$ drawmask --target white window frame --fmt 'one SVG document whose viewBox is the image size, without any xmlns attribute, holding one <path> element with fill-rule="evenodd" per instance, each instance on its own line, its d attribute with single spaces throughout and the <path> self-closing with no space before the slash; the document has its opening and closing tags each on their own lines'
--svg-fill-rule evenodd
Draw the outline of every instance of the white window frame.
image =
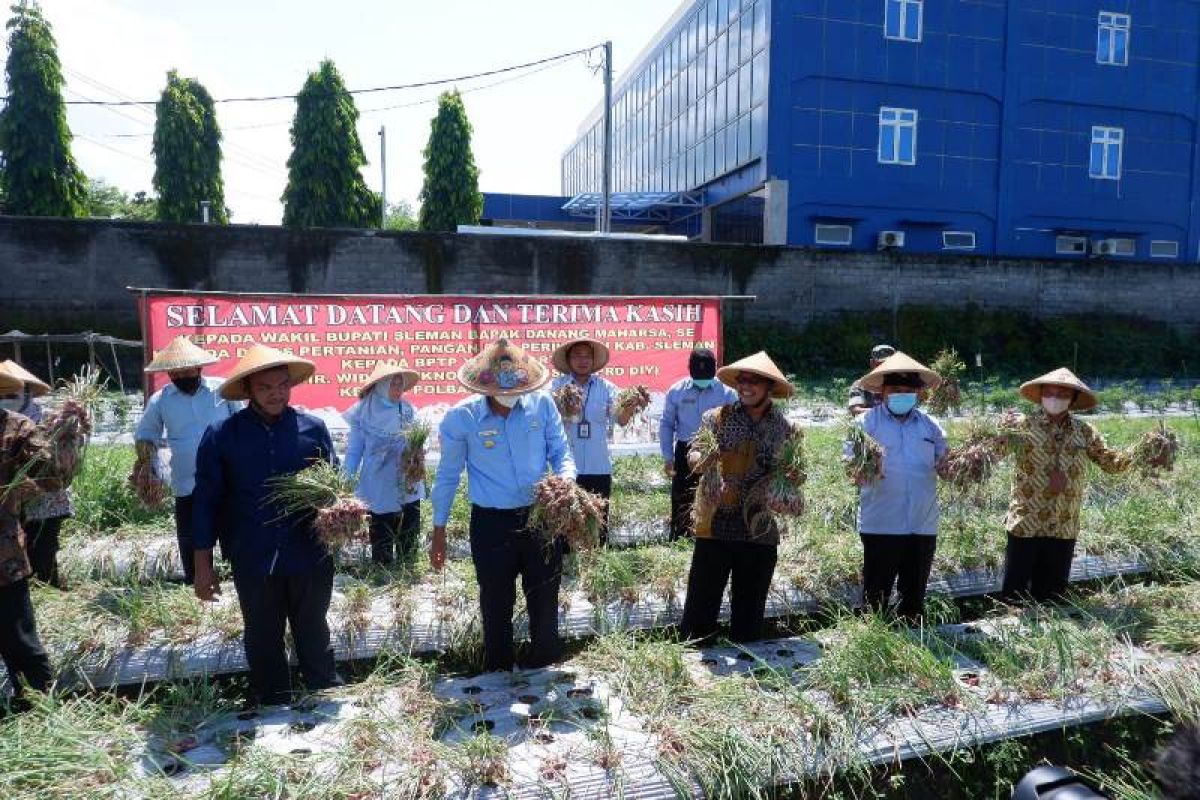
<svg viewBox="0 0 1200 800">
<path fill-rule="evenodd" d="M 921 42 L 923 37 L 923 12 L 924 0 L 884 0 L 884 12 L 883 29 L 885 38 L 892 41 Z M 888 26 L 889 14 L 894 7 L 899 13 L 898 35 L 893 36 L 888 34 Z M 909 14 L 916 13 L 916 34 L 915 38 L 907 36 L 905 33 L 908 27 Z"/>
<path fill-rule="evenodd" d="M 814 242 L 819 245 L 840 246 L 851 246 L 853 238 L 853 226 L 846 224 L 829 224 L 819 223 L 814 226 Z M 835 231 L 844 231 L 845 236 L 834 237 L 829 234 Z"/>
<path fill-rule="evenodd" d="M 1119 127 L 1099 126 L 1092 126 L 1091 131 L 1091 137 L 1088 154 L 1089 158 L 1089 175 L 1092 179 L 1103 180 L 1120 180 L 1122 173 L 1124 133 L 1124 129 Z M 1105 147 L 1098 172 L 1092 158 L 1092 150 L 1098 144 Z M 1111 147 L 1116 149 L 1116 157 L 1115 172 L 1111 169 Z"/>
<path fill-rule="evenodd" d="M 1151 258 L 1165 258 L 1178 259 L 1180 250 L 1180 243 L 1176 240 L 1151 240 L 1149 253 Z M 1156 250 L 1161 250 L 1165 248 L 1170 252 L 1156 252 Z"/>
<path fill-rule="evenodd" d="M 879 129 L 877 151 L 877 161 L 881 164 L 912 166 L 916 164 L 917 158 L 917 141 L 919 114 L 916 109 L 910 109 L 890 107 L 881 107 L 879 114 Z M 912 137 L 912 147 L 911 160 L 905 160 L 901 158 L 901 133 L 906 129 L 911 129 Z M 887 127 L 893 128 L 895 132 L 892 152 L 885 157 L 884 150 L 884 132 Z"/>
<path fill-rule="evenodd" d="M 1086 256 L 1089 249 L 1089 239 L 1085 236 L 1061 235 L 1055 237 L 1055 253 L 1058 255 L 1077 255 Z"/>
<path fill-rule="evenodd" d="M 955 230 L 947 230 L 942 232 L 942 248 L 946 250 L 975 250 L 977 247 L 977 240 L 975 231 Z M 970 244 L 951 244 L 948 238 L 954 236 L 969 237 Z"/>
<path fill-rule="evenodd" d="M 1131 15 L 1117 12 L 1099 11 L 1098 19 L 1096 63 L 1108 66 L 1128 66 L 1129 54 L 1131 43 Z M 1125 39 L 1125 45 L 1123 51 L 1117 52 L 1116 42 L 1118 33 L 1124 33 Z M 1107 33 L 1107 50 L 1102 49 L 1101 37 Z"/>
</svg>

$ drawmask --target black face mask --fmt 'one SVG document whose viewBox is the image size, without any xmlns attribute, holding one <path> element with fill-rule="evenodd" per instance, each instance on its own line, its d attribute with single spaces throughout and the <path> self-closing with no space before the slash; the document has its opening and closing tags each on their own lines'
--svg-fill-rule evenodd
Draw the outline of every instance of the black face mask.
<svg viewBox="0 0 1200 800">
<path fill-rule="evenodd" d="M 173 378 L 171 380 L 174 386 L 186 394 L 191 395 L 195 393 L 200 386 L 201 380 L 200 376 L 185 377 Z"/>
</svg>

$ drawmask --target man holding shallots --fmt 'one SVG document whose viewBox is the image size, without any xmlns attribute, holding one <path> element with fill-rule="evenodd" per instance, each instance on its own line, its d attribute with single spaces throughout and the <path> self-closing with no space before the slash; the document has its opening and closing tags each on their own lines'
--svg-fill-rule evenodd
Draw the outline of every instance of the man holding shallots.
<svg viewBox="0 0 1200 800">
<path fill-rule="evenodd" d="M 793 393 L 792 386 L 766 353 L 760 352 L 717 370 L 717 379 L 737 392 L 737 401 L 706 412 L 699 431 L 692 441 L 687 461 L 700 478 L 693 507 L 695 542 L 680 633 L 687 640 L 708 638 L 715 632 L 724 589 L 730 583 L 731 605 L 731 639 L 743 643 L 761 638 L 767 596 L 774 572 L 781 529 L 777 514 L 798 515 L 804 507 L 799 485 L 804 480 L 801 432 L 786 419 L 772 399 L 785 399 Z"/>
<path fill-rule="evenodd" d="M 370 538 L 372 561 L 378 564 L 389 565 L 398 560 L 409 567 L 415 562 L 420 528 L 420 502 L 425 496 L 423 441 L 416 447 L 410 446 L 416 418 L 414 408 L 401 396 L 419 382 L 420 374 L 393 363 L 379 363 L 359 393 L 360 400 L 343 415 L 350 425 L 345 462 L 345 473 L 357 477 L 357 495 L 370 509 Z"/>
<path fill-rule="evenodd" d="M 608 364 L 609 348 L 601 342 L 591 339 L 575 339 L 555 349 L 551 362 L 562 374 L 553 380 L 551 387 L 556 392 L 567 386 L 578 386 L 577 396 L 581 398 L 575 408 L 566 409 L 560 404 L 565 429 L 578 473 L 576 481 L 579 486 L 607 500 L 612 494 L 612 464 L 608 441 L 611 423 L 624 427 L 639 409 L 639 404 L 618 405 L 617 399 L 619 392 L 615 384 L 597 374 Z M 608 536 L 607 513 L 601 528 L 600 543 L 606 545 Z"/>
<path fill-rule="evenodd" d="M 937 490 L 938 468 L 948 450 L 945 434 L 939 423 L 918 408 L 920 391 L 934 388 L 942 382 L 938 375 L 902 352 L 895 352 L 857 382 L 866 391 L 880 395 L 880 403 L 852 423 L 861 427 L 860 445 L 847 444 L 846 460 L 852 466 L 864 460 L 864 455 L 851 450 L 866 446 L 881 451 L 880 462 L 868 468 L 850 466 L 851 476 L 860 487 L 858 526 L 863 547 L 863 602 L 868 608 L 881 613 L 889 610 L 893 587 L 897 586 L 900 599 L 896 611 L 900 617 L 915 622 L 921 615 L 935 552 L 939 520 Z"/>
<path fill-rule="evenodd" d="M 515 583 L 520 576 L 528 608 L 530 649 L 521 666 L 528 668 L 544 667 L 558 659 L 561 649 L 558 628 L 558 596 L 564 547 L 561 537 L 543 538 L 528 524 L 535 487 L 549 469 L 558 476 L 573 482 L 576 470 L 560 415 L 550 395 L 538 390 L 549 381 L 549 370 L 519 347 L 500 338 L 461 366 L 457 381 L 475 395 L 458 403 L 445 416 L 439 429 L 441 457 L 432 491 L 433 525 L 430 559 L 435 571 L 444 568 L 446 545 L 446 526 L 464 466 L 468 475 L 468 492 L 471 503 L 469 542 L 479 587 L 484 644 L 484 668 L 488 671 L 509 670 L 515 665 L 512 618 L 516 596 Z"/>
<path fill-rule="evenodd" d="M 334 564 L 325 544 L 315 534 L 312 514 L 284 512 L 272 499 L 271 480 L 301 471 L 316 462 L 336 463 L 332 440 L 323 421 L 289 406 L 291 387 L 308 380 L 315 371 L 314 363 L 257 343 L 250 348 L 229 374 L 219 393 L 227 401 L 249 400 L 249 407 L 208 428 L 199 445 L 192 521 L 195 550 L 195 593 L 202 601 L 212 601 L 221 590 L 212 564 L 217 521 L 223 513 L 232 554 L 233 575 L 244 622 L 244 646 L 254 692 L 260 704 L 287 703 L 294 695 L 284 641 L 285 627 L 290 624 L 301 674 L 309 691 L 339 685 L 326 617 L 331 600 Z"/>
</svg>

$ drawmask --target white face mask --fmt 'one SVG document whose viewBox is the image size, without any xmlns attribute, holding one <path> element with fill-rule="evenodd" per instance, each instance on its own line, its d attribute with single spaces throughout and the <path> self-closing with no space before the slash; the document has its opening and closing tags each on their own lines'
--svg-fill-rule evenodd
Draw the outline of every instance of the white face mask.
<svg viewBox="0 0 1200 800">
<path fill-rule="evenodd" d="M 519 401 L 521 395 L 514 395 L 510 396 L 495 396 L 494 399 L 501 405 L 507 408 L 513 408 Z"/>
<path fill-rule="evenodd" d="M 1056 416 L 1065 412 L 1068 410 L 1072 401 L 1067 398 L 1061 398 L 1043 397 L 1041 401 L 1042 406 L 1049 415 Z"/>
</svg>

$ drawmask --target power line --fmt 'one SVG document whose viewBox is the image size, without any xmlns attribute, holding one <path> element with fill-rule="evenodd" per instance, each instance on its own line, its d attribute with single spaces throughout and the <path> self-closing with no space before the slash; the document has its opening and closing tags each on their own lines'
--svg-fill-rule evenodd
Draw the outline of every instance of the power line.
<svg viewBox="0 0 1200 800">
<path fill-rule="evenodd" d="M 599 45 L 567 52 L 529 62 L 461 76 L 412 83 L 347 90 L 351 95 L 376 93 L 429 87 L 459 82 L 511 72 L 562 60 L 591 52 Z M 285 94 L 224 98 L 214 99 L 213 103 L 241 103 L 292 100 L 297 98 L 298 94 Z M 159 100 L 128 100 L 112 101 L 90 100 L 63 101 L 68 105 L 119 106 L 151 106 L 156 104 Z M 8 95 L 0 99 L 9 100 Z"/>
</svg>

